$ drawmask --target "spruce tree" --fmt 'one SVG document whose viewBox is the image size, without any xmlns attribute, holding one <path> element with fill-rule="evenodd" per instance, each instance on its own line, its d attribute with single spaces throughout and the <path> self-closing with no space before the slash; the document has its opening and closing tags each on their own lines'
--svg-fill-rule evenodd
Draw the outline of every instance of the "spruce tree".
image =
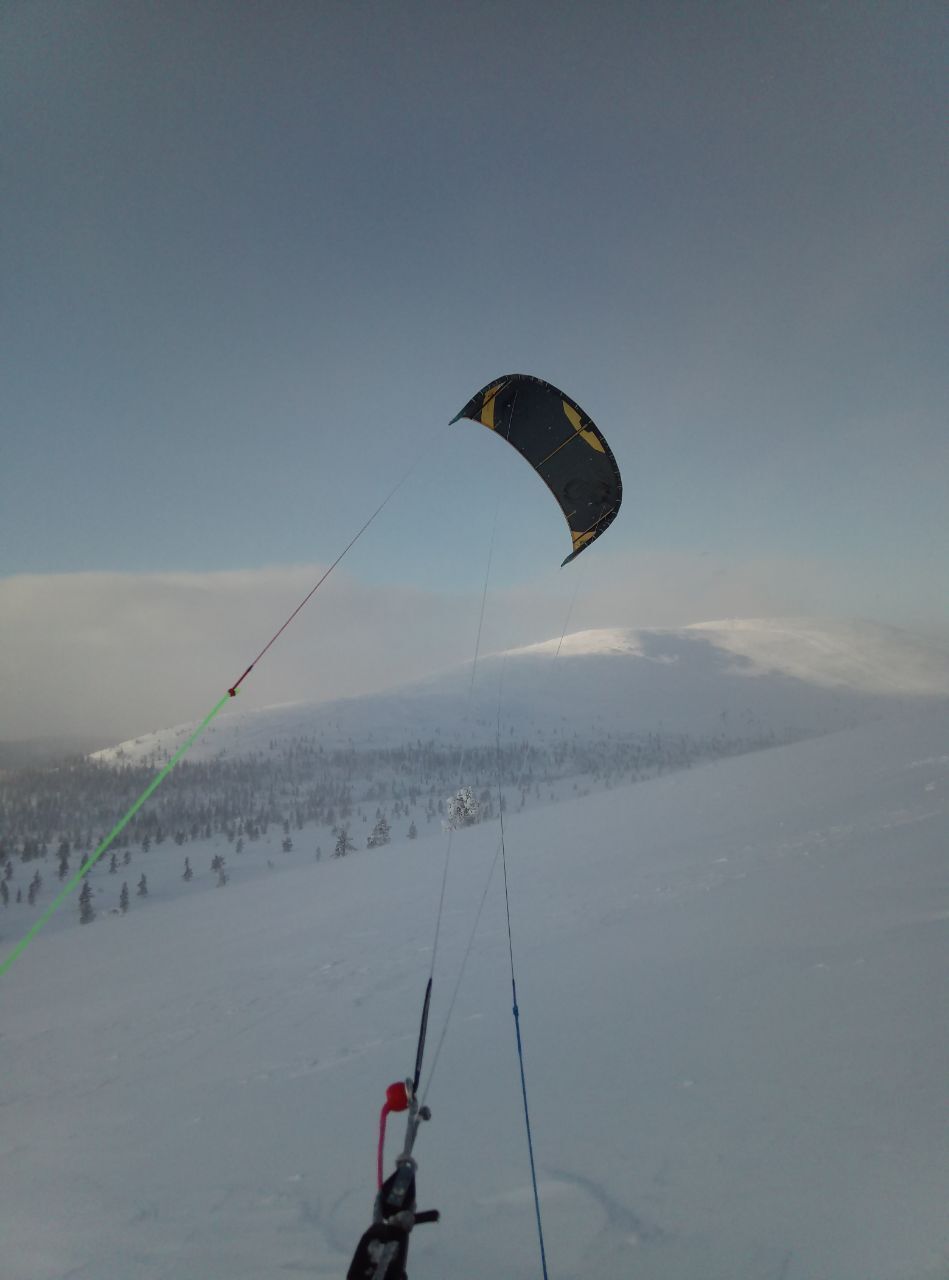
<svg viewBox="0 0 949 1280">
<path fill-rule="evenodd" d="M 127 913 L 129 906 L 129 892 L 127 882 L 123 882 L 122 889 L 121 888 L 119 903 L 121 911 L 123 914 Z"/>
<path fill-rule="evenodd" d="M 95 911 L 93 905 L 93 897 L 91 887 L 87 879 L 83 884 L 79 897 L 80 924 L 86 924 L 92 922 L 95 917 Z"/>
<path fill-rule="evenodd" d="M 190 859 L 186 856 L 184 870 L 182 877 L 187 883 L 193 878 L 193 872 L 190 863 Z"/>
<path fill-rule="evenodd" d="M 137 890 L 137 895 L 143 897 L 148 895 L 148 891 L 146 875 L 143 873 L 138 883 Z"/>
<path fill-rule="evenodd" d="M 334 857 L 342 857 L 353 851 L 355 847 L 349 836 L 348 829 L 344 826 L 339 829 L 334 851 Z"/>
</svg>

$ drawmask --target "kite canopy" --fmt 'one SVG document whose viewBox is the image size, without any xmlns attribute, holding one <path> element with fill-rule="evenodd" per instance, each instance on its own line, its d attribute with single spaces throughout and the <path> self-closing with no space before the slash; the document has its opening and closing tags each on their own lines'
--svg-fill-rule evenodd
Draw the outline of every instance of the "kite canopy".
<svg viewBox="0 0 949 1280">
<path fill-rule="evenodd" d="M 573 552 L 561 563 L 568 564 L 606 530 L 618 512 L 622 496 L 622 482 L 616 461 L 602 433 L 576 402 L 552 385 L 531 375 L 511 374 L 495 380 L 478 392 L 451 422 L 467 418 L 490 428 L 510 443 L 540 475 L 560 505 L 572 534 Z"/>
</svg>

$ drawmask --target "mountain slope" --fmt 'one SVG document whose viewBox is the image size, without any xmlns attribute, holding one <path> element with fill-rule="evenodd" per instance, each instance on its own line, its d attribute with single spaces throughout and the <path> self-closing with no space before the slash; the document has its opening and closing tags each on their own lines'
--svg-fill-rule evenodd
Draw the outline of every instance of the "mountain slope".
<svg viewBox="0 0 949 1280">
<path fill-rule="evenodd" d="M 506 822 L 518 987 L 551 1275 L 562 1280 L 609 1274 L 648 1280 L 942 1280 L 949 1256 L 945 1217 L 949 1164 L 943 1120 L 947 1031 L 943 994 L 949 919 L 944 860 L 949 823 L 949 714 L 938 708 L 527 813 Z M 151 855 L 173 859 L 176 897 L 134 904 L 129 915 L 43 935 L 8 974 L 2 990 L 0 1128 L 8 1173 L 0 1206 L 5 1275 L 16 1280 L 94 1280 L 106 1274 L 145 1280 L 274 1280 L 291 1274 L 338 1280 L 372 1209 L 375 1124 L 385 1085 L 410 1070 L 439 894 L 444 841 L 434 836 L 199 895 L 181 886 L 174 849 Z M 430 1069 L 482 892 L 488 895 L 428 1098 L 435 1115 L 418 1140 L 420 1204 L 442 1209 L 443 1221 L 412 1236 L 412 1280 L 536 1277 L 539 1272 L 512 1028 L 503 897 L 495 860 L 496 826 L 457 832 L 449 870 L 426 1070 Z"/>
<path fill-rule="evenodd" d="M 732 738 L 774 735 L 783 739 L 830 731 L 935 698 L 949 697 L 949 651 L 894 628 L 796 619 L 756 620 L 705 623 L 678 629 L 607 629 L 583 632 L 481 659 L 471 699 L 470 663 L 389 693 L 320 704 L 297 704 L 222 714 L 189 755 L 190 760 L 266 752 L 272 742 L 312 736 L 328 746 L 405 743 L 438 735 L 442 741 L 492 741 L 497 729 L 499 700 L 504 733 L 527 736 L 631 734 L 663 731 Z M 192 724 L 166 729 L 97 753 L 101 760 L 139 760 L 172 753 L 193 730 Z"/>
</svg>

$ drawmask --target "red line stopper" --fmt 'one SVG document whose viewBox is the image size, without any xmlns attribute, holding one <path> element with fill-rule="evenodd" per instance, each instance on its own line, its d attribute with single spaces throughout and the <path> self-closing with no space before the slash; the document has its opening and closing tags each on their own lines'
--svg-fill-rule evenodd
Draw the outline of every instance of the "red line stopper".
<svg viewBox="0 0 949 1280">
<path fill-rule="evenodd" d="M 383 1182 L 384 1143 L 387 1117 L 392 1112 L 401 1112 L 407 1110 L 409 1106 L 409 1097 L 405 1082 L 395 1082 L 386 1088 L 386 1099 L 380 1114 L 380 1128 L 377 1158 L 377 1186 L 381 1189 Z"/>
<path fill-rule="evenodd" d="M 229 696 L 232 698 L 236 697 L 239 687 L 248 674 L 253 670 L 255 664 L 253 662 L 243 673 L 235 683 L 233 686 L 228 689 Z"/>
</svg>

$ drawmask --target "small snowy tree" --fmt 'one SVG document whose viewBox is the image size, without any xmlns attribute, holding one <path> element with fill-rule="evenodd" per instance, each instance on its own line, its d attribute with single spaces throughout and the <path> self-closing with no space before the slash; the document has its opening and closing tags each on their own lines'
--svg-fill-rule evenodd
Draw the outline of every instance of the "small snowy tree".
<svg viewBox="0 0 949 1280">
<path fill-rule="evenodd" d="M 447 800 L 447 828 L 453 830 L 478 823 L 479 807 L 470 787 L 464 787 Z"/>
<path fill-rule="evenodd" d="M 129 892 L 127 882 L 123 882 L 119 901 L 120 909 L 123 914 L 127 913 L 129 906 Z"/>
<path fill-rule="evenodd" d="M 418 830 L 415 821 L 413 820 L 410 826 L 407 834 L 409 839 L 416 839 L 418 835 Z"/>
<path fill-rule="evenodd" d="M 339 829 L 334 850 L 334 857 L 342 857 L 355 850 L 355 846 L 349 836 L 348 827 L 342 826 Z"/>
<path fill-rule="evenodd" d="M 146 875 L 143 873 L 137 885 L 137 895 L 143 897 L 148 895 L 148 889 Z"/>
<path fill-rule="evenodd" d="M 389 824 L 384 814 L 380 814 L 377 818 L 372 831 L 367 840 L 367 847 L 370 848 L 380 847 L 389 843 L 391 835 Z"/>
</svg>

